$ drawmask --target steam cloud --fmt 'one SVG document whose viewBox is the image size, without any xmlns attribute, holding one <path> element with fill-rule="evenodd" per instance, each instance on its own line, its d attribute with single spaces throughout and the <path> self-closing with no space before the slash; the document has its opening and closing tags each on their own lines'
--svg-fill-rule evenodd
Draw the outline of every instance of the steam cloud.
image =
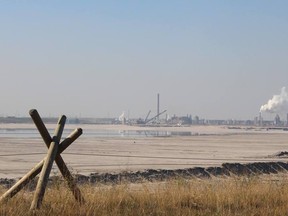
<svg viewBox="0 0 288 216">
<path fill-rule="evenodd" d="M 288 113 L 288 94 L 286 88 L 287 87 L 282 87 L 281 92 L 279 95 L 274 95 L 267 103 L 267 104 L 261 106 L 260 111 L 261 112 L 278 113 Z"/>
</svg>

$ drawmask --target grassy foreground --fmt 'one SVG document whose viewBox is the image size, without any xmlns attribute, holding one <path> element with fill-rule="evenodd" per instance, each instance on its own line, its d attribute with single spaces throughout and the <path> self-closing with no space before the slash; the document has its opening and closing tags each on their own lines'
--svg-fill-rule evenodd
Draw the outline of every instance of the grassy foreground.
<svg viewBox="0 0 288 216">
<path fill-rule="evenodd" d="M 86 200 L 84 205 L 78 205 L 64 183 L 58 183 L 48 188 L 45 195 L 41 209 L 34 213 L 29 211 L 33 196 L 33 192 L 23 191 L 18 194 L 8 202 L 0 204 L 0 215 L 78 215 L 166 215 L 262 215 L 288 215 L 288 177 L 286 176 L 261 177 L 221 178 L 205 180 L 187 180 L 181 179 L 158 183 L 153 183 L 110 185 L 100 185 L 96 186 L 86 185 L 81 186 L 81 190 Z M 0 188 L 0 194 L 4 193 L 6 189 Z"/>
</svg>

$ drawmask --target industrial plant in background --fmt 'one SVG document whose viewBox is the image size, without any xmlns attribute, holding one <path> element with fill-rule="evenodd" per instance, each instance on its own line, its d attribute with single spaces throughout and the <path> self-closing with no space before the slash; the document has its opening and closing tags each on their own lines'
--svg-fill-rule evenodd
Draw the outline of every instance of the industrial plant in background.
<svg viewBox="0 0 288 216">
<path fill-rule="evenodd" d="M 256 117 L 255 116 L 253 125 L 262 127 L 269 126 L 284 127 L 288 127 L 288 112 L 286 115 L 286 119 L 285 119 L 282 121 L 279 114 L 275 114 L 274 120 L 264 120 L 262 116 L 261 112 L 260 112 L 258 117 Z"/>
<path fill-rule="evenodd" d="M 276 114 L 274 120 L 264 120 L 261 112 L 268 112 L 269 109 L 274 110 L 280 110 L 284 108 L 280 107 L 275 106 L 281 106 L 285 105 L 284 101 L 286 89 L 284 87 L 282 90 L 281 96 L 274 96 L 273 99 L 269 100 L 267 104 L 262 106 L 259 113 L 259 116 L 255 117 L 254 120 L 236 120 L 232 119 L 224 120 L 212 120 L 201 118 L 197 115 L 193 116 L 190 114 L 183 116 L 178 116 L 174 114 L 171 118 L 167 113 L 168 110 L 160 111 L 160 93 L 157 94 L 157 105 L 156 107 L 157 113 L 151 116 L 151 110 L 148 111 L 145 118 L 131 119 L 127 119 L 124 112 L 117 118 L 111 123 L 116 124 L 122 124 L 144 126 L 178 126 L 201 125 L 224 125 L 248 126 L 271 127 L 288 127 L 288 113 L 286 121 L 281 121 L 280 115 Z M 160 118 L 165 112 L 166 114 L 165 118 Z"/>
<path fill-rule="evenodd" d="M 283 115 L 275 114 L 274 119 L 270 120 L 265 120 L 261 114 L 260 114 L 252 120 L 240 120 L 230 119 L 226 120 L 218 119 L 209 119 L 201 118 L 197 115 L 193 116 L 190 113 L 184 116 L 180 116 L 174 115 L 171 117 L 168 115 L 166 110 L 159 113 L 159 118 L 157 120 L 158 114 L 155 115 L 149 118 L 151 111 L 149 111 L 145 118 L 141 119 L 142 118 L 130 119 L 126 118 L 124 112 L 117 118 L 68 118 L 70 119 L 66 124 L 124 124 L 128 125 L 149 126 L 166 126 L 166 127 L 198 125 L 219 125 L 236 126 L 259 127 L 270 128 L 272 127 L 281 129 L 282 128 L 288 128 L 288 115 L 287 113 L 283 119 Z M 0 124 L 6 124 L 13 123 L 22 124 L 32 123 L 31 120 L 25 117 L 19 117 L 10 116 L 6 117 L 0 117 Z M 43 118 L 44 123 L 57 123 L 57 119 L 52 117 Z M 165 113 L 167 115 L 161 115 Z"/>
<path fill-rule="evenodd" d="M 150 109 L 148 113 L 145 118 L 145 119 L 140 118 L 136 120 L 136 124 L 141 125 L 149 125 L 147 124 L 152 125 L 150 124 L 155 125 L 155 124 L 158 125 L 162 123 L 164 123 L 160 121 L 160 116 L 166 112 L 168 110 L 161 111 L 160 113 L 160 95 L 158 92 L 157 97 L 157 114 L 150 118 L 149 117 L 151 113 L 151 111 Z M 167 120 L 167 117 L 166 118 Z"/>
<path fill-rule="evenodd" d="M 150 109 L 144 118 L 140 118 L 132 119 L 126 117 L 124 112 L 117 118 L 77 118 L 69 117 L 70 121 L 66 124 L 123 124 L 127 125 L 150 126 L 167 126 L 171 127 L 176 126 L 203 125 L 217 125 L 240 126 L 259 127 L 283 129 L 288 129 L 288 94 L 285 87 L 283 87 L 279 95 L 275 95 L 265 104 L 260 107 L 260 111 L 258 116 L 251 120 L 242 120 L 230 119 L 226 120 L 218 119 L 209 119 L 201 118 L 197 115 L 188 114 L 184 116 L 177 116 L 175 113 L 171 118 L 166 109 L 161 112 L 160 105 L 160 95 L 158 92 L 157 96 L 156 113 L 153 113 Z M 0 123 L 32 123 L 29 118 L 23 117 L 7 116 L 9 117 L 0 117 Z M 43 118 L 44 123 L 56 123 L 58 118 L 51 117 Z M 271 119 L 271 114 L 274 115 L 274 120 L 267 120 L 263 118 L 263 113 L 268 113 Z M 164 114 L 166 114 L 164 118 Z"/>
<path fill-rule="evenodd" d="M 254 124 L 260 126 L 268 126 L 272 124 L 273 126 L 280 127 L 287 127 L 288 125 L 288 113 L 287 115 L 288 109 L 288 93 L 286 89 L 286 87 L 282 87 L 281 90 L 280 94 L 273 95 L 273 97 L 272 98 L 268 100 L 268 102 L 260 107 L 259 117 L 258 118 L 256 117 L 254 121 Z M 268 113 L 276 115 L 273 122 L 269 121 L 264 121 L 262 115 L 263 112 Z M 281 121 L 280 116 L 281 115 L 286 115 L 286 119 L 283 121 Z"/>
</svg>

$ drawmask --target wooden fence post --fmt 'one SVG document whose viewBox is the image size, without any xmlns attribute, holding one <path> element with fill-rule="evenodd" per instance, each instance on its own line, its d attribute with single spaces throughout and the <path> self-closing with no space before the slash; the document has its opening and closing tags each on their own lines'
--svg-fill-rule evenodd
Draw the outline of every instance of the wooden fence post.
<svg viewBox="0 0 288 216">
<path fill-rule="evenodd" d="M 45 160 L 44 159 L 41 161 L 24 176 L 16 183 L 6 192 L 0 197 L 0 203 L 3 201 L 5 201 L 11 198 L 15 195 L 23 188 L 35 177 L 41 172 L 43 165 Z M 64 141 L 63 140 L 59 146 L 58 151 L 58 153 L 59 155 L 75 141 L 82 133 L 82 129 L 81 128 L 77 128 L 79 129 L 75 129 Z M 81 198 L 81 193 L 80 196 Z"/>
<path fill-rule="evenodd" d="M 59 118 L 57 126 L 52 139 L 40 116 L 36 110 L 32 109 L 29 113 L 46 145 L 48 149 L 47 156 L 41 161 L 24 176 L 14 185 L 5 193 L 0 197 L 0 202 L 5 201 L 12 197 L 16 194 L 35 177 L 41 172 L 37 185 L 33 200 L 31 205 L 30 210 L 35 210 L 41 206 L 48 180 L 52 167 L 54 161 L 55 161 L 61 173 L 66 181 L 76 200 L 80 202 L 80 203 L 84 203 L 85 201 L 71 174 L 62 157 L 61 158 L 61 153 L 73 143 L 82 133 L 81 127 L 75 130 L 65 139 L 60 144 L 61 137 L 65 126 L 66 116 L 62 116 Z"/>
<path fill-rule="evenodd" d="M 33 200 L 31 205 L 30 210 L 34 210 L 39 208 L 41 206 L 47 183 L 48 183 L 48 179 L 51 171 L 54 160 L 55 160 L 58 149 L 58 146 L 61 138 L 65 123 L 66 119 L 66 116 L 61 116 L 58 122 L 58 125 L 56 129 L 51 143 L 49 148 L 48 153 L 43 166 L 37 185 Z"/>
<path fill-rule="evenodd" d="M 74 181 L 74 179 L 61 156 L 60 153 L 56 155 L 55 161 L 62 175 L 66 181 L 76 200 L 80 202 L 80 203 L 84 203 L 85 201 L 79 189 Z M 52 140 L 49 133 L 36 109 L 31 109 L 29 113 L 39 132 L 48 148 Z M 61 145 L 59 150 L 61 151 L 61 148 L 66 147 L 63 145 Z"/>
</svg>

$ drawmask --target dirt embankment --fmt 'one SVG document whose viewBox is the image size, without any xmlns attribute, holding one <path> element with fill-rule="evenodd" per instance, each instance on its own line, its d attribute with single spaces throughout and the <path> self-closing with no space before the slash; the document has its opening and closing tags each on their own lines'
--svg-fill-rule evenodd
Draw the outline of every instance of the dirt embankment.
<svg viewBox="0 0 288 216">
<path fill-rule="evenodd" d="M 206 178 L 226 176 L 234 176 L 232 175 L 241 176 L 245 175 L 248 176 L 264 174 L 275 174 L 288 171 L 288 163 L 282 162 L 258 162 L 256 163 L 241 164 L 239 163 L 225 163 L 218 167 L 212 167 L 204 168 L 200 167 L 181 169 L 170 170 L 164 169 L 149 169 L 142 171 L 132 172 L 110 173 L 92 173 L 88 176 L 82 175 L 75 175 L 75 178 L 78 184 L 91 183 L 89 184 L 105 183 L 103 184 L 112 183 L 130 182 L 157 181 L 163 181 L 171 179 L 180 178 Z M 12 186 L 18 179 L 12 179 L 2 178 L 0 181 L 0 185 L 4 186 L 8 188 Z M 34 189 L 36 184 L 37 179 L 34 179 L 27 188 Z M 55 176 L 50 178 L 50 182 L 59 181 L 59 176 Z"/>
</svg>

